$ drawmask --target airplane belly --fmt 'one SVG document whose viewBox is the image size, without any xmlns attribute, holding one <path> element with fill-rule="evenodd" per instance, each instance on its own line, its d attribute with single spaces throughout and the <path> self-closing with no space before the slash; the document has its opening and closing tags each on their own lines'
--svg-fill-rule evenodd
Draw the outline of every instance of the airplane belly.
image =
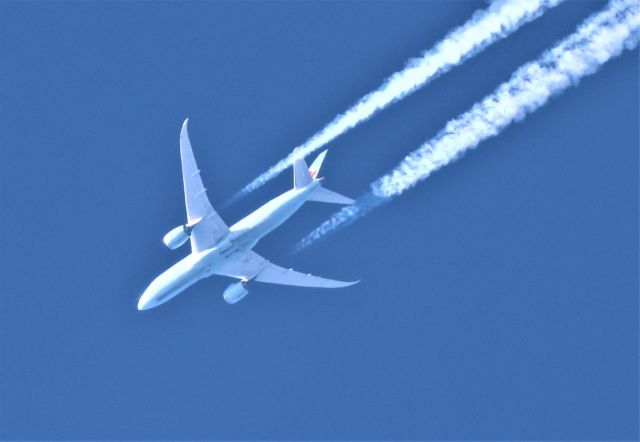
<svg viewBox="0 0 640 442">
<path fill-rule="evenodd" d="M 293 200 L 286 203 L 259 219 L 256 219 L 252 226 L 243 233 L 244 240 L 252 246 L 246 249 L 251 249 L 259 240 L 280 226 L 288 219 L 301 207 L 305 200 Z"/>
<path fill-rule="evenodd" d="M 289 219 L 307 200 L 349 204 L 352 200 L 322 187 L 318 172 L 326 153 L 322 152 L 308 168 L 301 154 L 294 152 L 294 184 L 293 188 L 272 199 L 230 227 L 220 217 L 209 201 L 193 152 L 187 129 L 188 118 L 183 123 L 180 135 L 180 155 L 184 195 L 187 217 L 187 223 L 171 230 L 162 240 L 172 250 L 191 240 L 191 254 L 174 264 L 154 279 L 145 290 L 138 302 L 138 310 L 146 310 L 164 304 L 201 279 L 215 274 L 241 279 L 225 291 L 224 298 L 228 303 L 235 303 L 247 294 L 246 282 L 254 279 L 259 282 L 288 285 L 329 288 L 342 287 L 353 283 L 320 278 L 275 265 L 254 251 L 254 246 L 265 236 Z"/>
</svg>

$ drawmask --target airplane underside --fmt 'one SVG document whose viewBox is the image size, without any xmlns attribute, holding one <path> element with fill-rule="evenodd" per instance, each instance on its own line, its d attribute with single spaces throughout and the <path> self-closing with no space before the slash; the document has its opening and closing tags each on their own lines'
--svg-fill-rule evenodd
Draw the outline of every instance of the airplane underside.
<svg viewBox="0 0 640 442">
<path fill-rule="evenodd" d="M 170 230 L 162 240 L 168 248 L 175 249 L 190 241 L 192 253 L 165 271 L 150 284 L 139 300 L 138 309 L 145 310 L 164 304 L 201 279 L 214 275 L 231 277 L 241 280 L 232 284 L 224 291 L 223 297 L 229 305 L 238 302 L 248 294 L 248 285 L 250 281 L 305 287 L 328 288 L 345 287 L 356 283 L 318 277 L 275 265 L 252 250 L 259 240 L 279 226 L 291 216 L 307 201 L 316 201 L 343 204 L 351 204 L 353 200 L 321 186 L 322 178 L 316 178 L 326 152 L 321 153 L 309 169 L 301 157 L 294 162 L 294 188 L 271 200 L 229 228 L 213 208 L 206 194 L 193 154 L 187 131 L 188 119 L 184 121 L 180 138 L 180 149 L 187 218 L 187 223 Z"/>
</svg>

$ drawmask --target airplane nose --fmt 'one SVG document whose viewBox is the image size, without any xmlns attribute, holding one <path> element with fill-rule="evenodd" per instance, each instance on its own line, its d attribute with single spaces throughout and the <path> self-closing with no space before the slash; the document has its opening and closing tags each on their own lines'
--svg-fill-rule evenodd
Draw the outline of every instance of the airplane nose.
<svg viewBox="0 0 640 442">
<path fill-rule="evenodd" d="M 139 311 L 151 309 L 154 305 L 153 300 L 153 293 L 148 290 L 146 290 L 140 298 L 138 302 L 137 308 Z"/>
<path fill-rule="evenodd" d="M 142 296 L 139 300 L 137 307 L 137 308 L 139 311 L 146 310 L 147 308 L 147 302 Z"/>
</svg>

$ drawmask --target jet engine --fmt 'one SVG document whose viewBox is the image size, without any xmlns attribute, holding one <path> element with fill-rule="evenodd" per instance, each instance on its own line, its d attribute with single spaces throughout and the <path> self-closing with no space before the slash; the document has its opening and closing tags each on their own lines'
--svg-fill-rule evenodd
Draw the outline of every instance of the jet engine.
<svg viewBox="0 0 640 442">
<path fill-rule="evenodd" d="M 249 292 L 247 287 L 248 283 L 247 281 L 242 281 L 230 285 L 224 292 L 223 297 L 228 304 L 232 304 L 236 303 L 245 297 Z"/>
<path fill-rule="evenodd" d="M 173 250 L 176 249 L 185 243 L 189 238 L 192 229 L 186 225 L 182 225 L 175 228 L 168 232 L 163 238 L 163 242 L 168 248 Z"/>
</svg>

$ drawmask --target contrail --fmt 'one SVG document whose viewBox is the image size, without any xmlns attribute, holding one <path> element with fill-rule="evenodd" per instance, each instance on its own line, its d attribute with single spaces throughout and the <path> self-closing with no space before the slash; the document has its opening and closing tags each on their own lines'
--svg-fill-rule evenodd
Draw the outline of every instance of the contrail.
<svg viewBox="0 0 640 442">
<path fill-rule="evenodd" d="M 496 0 L 487 9 L 478 11 L 463 25 L 453 30 L 431 49 L 424 52 L 421 57 L 409 60 L 405 68 L 389 77 L 379 88 L 360 99 L 344 113 L 337 116 L 326 126 L 297 148 L 300 155 L 307 156 L 391 104 L 401 99 L 480 52 L 495 42 L 511 34 L 523 25 L 539 17 L 546 10 L 559 4 L 564 0 Z M 291 166 L 293 158 L 292 153 L 260 175 L 233 196 L 228 204 L 257 189 Z"/>
<path fill-rule="evenodd" d="M 431 173 L 457 159 L 468 150 L 475 147 L 484 140 L 498 134 L 511 123 L 522 120 L 525 116 L 543 106 L 550 98 L 561 93 L 570 86 L 576 86 L 582 77 L 594 73 L 608 60 L 621 54 L 624 49 L 635 49 L 640 38 L 640 3 L 636 0 L 612 0 L 604 10 L 591 16 L 580 25 L 576 32 L 546 52 L 536 61 L 527 64 L 518 69 L 507 82 L 502 84 L 492 93 L 456 119 L 450 121 L 437 135 L 410 154 L 391 171 L 371 184 L 371 190 L 360 198 L 351 206 L 343 208 L 314 230 L 297 244 L 295 251 L 303 249 L 337 229 L 348 225 L 378 206 L 390 200 L 428 177 Z"/>
</svg>

